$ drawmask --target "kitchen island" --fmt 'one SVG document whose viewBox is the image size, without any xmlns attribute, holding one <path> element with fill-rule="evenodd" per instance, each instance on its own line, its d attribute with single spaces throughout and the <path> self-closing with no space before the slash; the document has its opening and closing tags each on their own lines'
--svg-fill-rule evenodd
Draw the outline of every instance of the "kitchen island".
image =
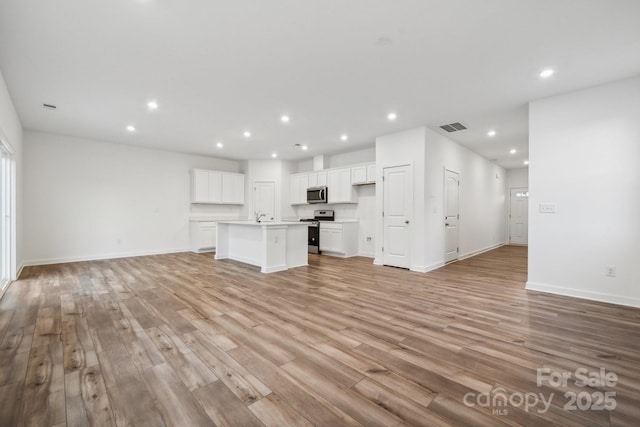
<svg viewBox="0 0 640 427">
<path fill-rule="evenodd" d="M 262 273 L 268 273 L 285 270 L 295 267 L 303 266 L 308 264 L 308 225 L 303 222 L 265 222 L 243 221 L 217 221 L 216 260 L 231 259 L 260 267 Z"/>
</svg>

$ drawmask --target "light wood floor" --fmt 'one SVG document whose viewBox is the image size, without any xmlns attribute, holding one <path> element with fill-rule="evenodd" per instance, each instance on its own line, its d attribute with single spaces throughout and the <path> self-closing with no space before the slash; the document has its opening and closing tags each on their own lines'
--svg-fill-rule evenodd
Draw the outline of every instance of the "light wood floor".
<svg viewBox="0 0 640 427">
<path fill-rule="evenodd" d="M 482 425 L 579 426 L 640 425 L 640 310 L 526 291 L 526 247 L 504 247 L 426 274 L 372 265 L 370 259 L 310 256 L 310 266 L 264 276 L 255 268 L 231 261 L 213 261 L 211 255 L 186 253 L 26 268 L 20 280 L 12 284 L 0 302 L 0 425 L 70 425 L 229 426 Z M 565 387 L 536 386 L 536 369 L 545 367 L 555 374 L 585 368 L 588 372 L 613 371 L 619 376 L 615 387 L 577 387 L 571 378 Z M 616 410 L 564 410 L 566 392 L 615 392 Z M 542 403 L 526 411 L 516 393 L 535 393 L 547 399 L 555 393 L 549 411 L 541 413 Z M 477 397 L 501 392 L 514 400 L 508 407 L 478 405 Z"/>
</svg>

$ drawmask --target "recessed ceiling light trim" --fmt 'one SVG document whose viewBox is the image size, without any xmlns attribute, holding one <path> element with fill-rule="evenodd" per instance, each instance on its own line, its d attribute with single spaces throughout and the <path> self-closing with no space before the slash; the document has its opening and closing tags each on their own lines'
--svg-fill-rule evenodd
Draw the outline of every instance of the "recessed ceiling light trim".
<svg viewBox="0 0 640 427">
<path fill-rule="evenodd" d="M 158 105 L 157 101 L 149 101 L 147 104 L 148 109 L 150 110 L 154 110 L 158 109 Z"/>
<path fill-rule="evenodd" d="M 554 75 L 556 70 L 549 68 L 542 70 L 538 76 L 544 79 L 548 78 Z"/>
</svg>

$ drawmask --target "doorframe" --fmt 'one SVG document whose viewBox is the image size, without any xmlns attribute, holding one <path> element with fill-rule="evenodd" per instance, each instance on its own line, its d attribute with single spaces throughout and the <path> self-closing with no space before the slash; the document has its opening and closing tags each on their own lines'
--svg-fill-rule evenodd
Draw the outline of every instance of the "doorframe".
<svg viewBox="0 0 640 427">
<path fill-rule="evenodd" d="M 442 222 L 442 230 L 444 230 L 443 239 L 442 243 L 443 265 L 449 264 L 461 260 L 460 255 L 461 255 L 459 250 L 460 246 L 460 201 L 461 173 L 444 165 L 442 174 L 443 180 L 443 200 L 443 211 L 441 216 Z M 446 219 L 444 216 L 446 209 L 446 197 L 447 199 L 446 190 L 446 177 L 447 171 L 457 174 L 458 178 L 458 201 L 457 236 L 457 240 L 458 256 L 456 259 L 446 262 L 447 245 L 446 232 L 446 227 L 445 223 Z"/>
<path fill-rule="evenodd" d="M 507 245 L 521 246 L 528 246 L 528 234 L 529 216 L 528 214 L 529 212 L 527 208 L 527 244 L 523 244 L 511 243 L 511 225 L 512 207 L 511 203 L 512 201 L 511 194 L 513 190 L 525 190 L 529 193 L 529 187 L 524 187 L 518 186 L 516 187 L 510 187 L 508 192 L 509 196 L 509 200 L 507 218 L 507 234 L 508 232 L 507 239 Z M 530 201 L 528 198 L 527 202 L 528 206 Z"/>
<path fill-rule="evenodd" d="M 415 202 L 414 162 L 401 162 L 399 163 L 393 163 L 381 164 L 379 169 L 376 170 L 376 185 L 381 184 L 382 190 L 379 194 L 381 195 L 377 216 L 380 221 L 379 232 L 379 237 L 376 235 L 376 254 L 380 254 L 374 258 L 374 264 L 384 266 L 384 254 L 382 251 L 384 244 L 385 233 L 384 226 L 384 218 L 382 214 L 384 211 L 385 193 L 384 188 L 384 170 L 388 168 L 402 167 L 406 166 L 410 168 L 409 174 L 412 182 L 412 190 L 411 199 Z M 412 270 L 412 252 L 413 240 L 408 241 L 407 256 L 409 263 L 409 270 Z M 415 208 L 414 204 L 412 203 L 411 221 L 409 225 L 409 229 L 413 229 Z"/>
<path fill-rule="evenodd" d="M 7 164 L 9 169 L 6 174 L 8 179 L 6 183 L 3 179 L 4 187 L 9 193 L 6 197 L 8 206 L 4 214 L 9 216 L 8 242 L 6 244 L 8 251 L 4 258 L 8 264 L 7 267 L 8 281 L 0 287 L 0 298 L 11 282 L 17 280 L 18 271 L 17 270 L 17 226 L 16 221 L 17 217 L 16 188 L 16 169 L 15 152 L 0 128 L 0 146 L 8 155 Z"/>
</svg>

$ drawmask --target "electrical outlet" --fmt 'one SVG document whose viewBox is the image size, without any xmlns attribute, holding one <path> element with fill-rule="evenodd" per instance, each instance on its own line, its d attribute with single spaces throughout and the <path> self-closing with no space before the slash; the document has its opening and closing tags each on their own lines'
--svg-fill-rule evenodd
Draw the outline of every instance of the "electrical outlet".
<svg viewBox="0 0 640 427">
<path fill-rule="evenodd" d="M 606 276 L 609 277 L 616 277 L 616 267 L 614 266 L 607 266 L 606 269 Z"/>
<path fill-rule="evenodd" d="M 556 204 L 550 203 L 540 203 L 539 206 L 539 212 L 542 213 L 556 213 L 556 208 L 557 210 Z"/>
<path fill-rule="evenodd" d="M 367 238 L 366 236 L 366 241 L 367 243 L 371 243 L 372 241 L 372 237 L 368 236 Z"/>
</svg>

